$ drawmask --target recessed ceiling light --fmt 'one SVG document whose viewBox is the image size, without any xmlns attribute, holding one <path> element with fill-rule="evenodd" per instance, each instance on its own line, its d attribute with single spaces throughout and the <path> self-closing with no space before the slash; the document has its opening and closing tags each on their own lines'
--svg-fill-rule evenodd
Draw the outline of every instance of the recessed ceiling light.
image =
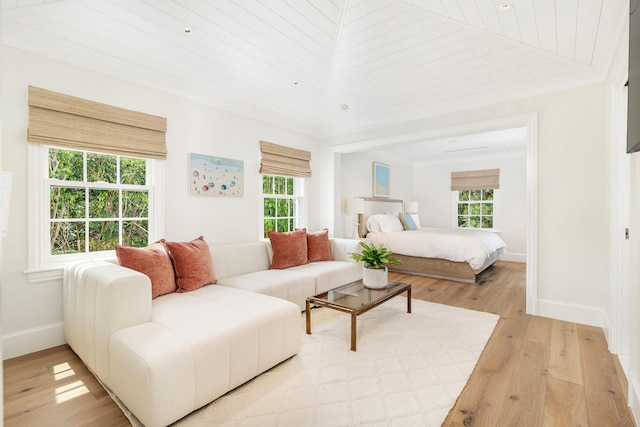
<svg viewBox="0 0 640 427">
<path fill-rule="evenodd" d="M 499 5 L 499 9 L 504 10 L 508 10 L 512 8 L 513 7 L 512 4 L 508 3 L 502 3 Z"/>
<path fill-rule="evenodd" d="M 294 81 L 293 84 L 294 86 L 298 86 L 299 85 L 299 81 Z"/>
<path fill-rule="evenodd" d="M 339 108 L 343 111 L 347 111 L 349 108 L 349 106 L 345 104 L 341 104 Z"/>
<path fill-rule="evenodd" d="M 189 26 L 185 26 L 184 29 L 184 33 L 189 34 L 190 34 L 192 30 L 191 29 Z"/>
</svg>

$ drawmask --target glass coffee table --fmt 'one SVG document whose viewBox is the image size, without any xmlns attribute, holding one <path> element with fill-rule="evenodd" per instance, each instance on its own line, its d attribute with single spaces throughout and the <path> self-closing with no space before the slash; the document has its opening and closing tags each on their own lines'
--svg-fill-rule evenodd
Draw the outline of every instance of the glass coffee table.
<svg viewBox="0 0 640 427">
<path fill-rule="evenodd" d="M 405 292 L 407 293 L 407 313 L 411 313 L 411 284 L 395 282 L 389 282 L 387 287 L 380 289 L 366 288 L 361 280 L 356 281 L 314 296 L 306 298 L 306 333 L 311 335 L 311 304 L 318 306 L 326 307 L 343 312 L 351 314 L 351 350 L 356 352 L 356 344 L 357 316 L 364 313 L 388 300 Z"/>
</svg>

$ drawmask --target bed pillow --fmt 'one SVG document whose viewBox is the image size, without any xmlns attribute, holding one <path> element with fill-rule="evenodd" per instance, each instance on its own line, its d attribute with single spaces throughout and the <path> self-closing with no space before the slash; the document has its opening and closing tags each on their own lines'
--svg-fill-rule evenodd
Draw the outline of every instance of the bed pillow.
<svg viewBox="0 0 640 427">
<path fill-rule="evenodd" d="M 377 219 L 380 225 L 381 231 L 387 233 L 400 231 L 404 231 L 402 224 L 397 216 L 389 214 L 385 214 L 383 215 L 376 215 Z"/>
<path fill-rule="evenodd" d="M 208 245 L 201 235 L 200 237 L 189 242 L 164 242 L 167 248 L 172 261 L 179 293 L 184 292 L 192 291 L 209 284 L 213 284 L 217 281 L 214 274 L 211 256 Z"/>
<path fill-rule="evenodd" d="M 403 225 L 404 230 L 415 230 L 418 228 L 417 227 L 411 215 L 407 213 L 399 213 L 398 216 L 402 225 Z"/>
<path fill-rule="evenodd" d="M 311 233 L 307 233 L 307 244 L 308 262 L 321 261 L 332 261 L 328 233 L 328 229 L 325 229 Z"/>
<path fill-rule="evenodd" d="M 421 228 L 419 217 L 419 214 L 410 214 L 413 220 L 415 225 L 416 225 L 416 228 Z"/>
<path fill-rule="evenodd" d="M 117 258 L 120 265 L 137 271 L 146 275 L 151 279 L 151 286 L 152 298 L 175 292 L 177 288 L 173 266 L 162 239 L 151 244 L 144 248 L 138 248 L 126 246 L 116 245 L 115 249 Z"/>
<path fill-rule="evenodd" d="M 369 232 L 380 232 L 381 230 L 380 225 L 376 217 L 376 215 L 371 215 L 373 216 L 368 217 L 366 221 L 365 222 L 366 227 Z"/>
<path fill-rule="evenodd" d="M 269 269 L 283 269 L 289 267 L 306 264 L 308 263 L 307 246 L 307 232 L 304 228 L 289 232 L 268 232 L 268 236 L 270 240 L 273 252 L 272 263 Z"/>
</svg>

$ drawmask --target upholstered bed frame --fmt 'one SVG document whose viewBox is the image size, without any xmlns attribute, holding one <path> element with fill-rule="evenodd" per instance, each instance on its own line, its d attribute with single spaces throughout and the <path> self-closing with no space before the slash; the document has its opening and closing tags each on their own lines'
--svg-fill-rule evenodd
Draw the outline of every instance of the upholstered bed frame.
<svg viewBox="0 0 640 427">
<path fill-rule="evenodd" d="M 467 262 L 456 262 L 438 258 L 430 258 L 410 256 L 394 253 L 395 257 L 403 262 L 401 265 L 389 265 L 389 271 L 423 276 L 469 283 L 476 283 L 479 275 L 488 268 L 494 265 L 500 254 L 494 253 L 489 257 L 480 270 L 473 270 Z M 358 230 L 360 237 L 366 237 L 367 231 L 365 223 L 368 217 L 375 214 L 384 213 L 389 213 L 393 214 L 403 211 L 404 205 L 402 200 L 397 199 L 365 198 L 365 204 L 364 213 L 359 215 L 359 225 Z"/>
</svg>

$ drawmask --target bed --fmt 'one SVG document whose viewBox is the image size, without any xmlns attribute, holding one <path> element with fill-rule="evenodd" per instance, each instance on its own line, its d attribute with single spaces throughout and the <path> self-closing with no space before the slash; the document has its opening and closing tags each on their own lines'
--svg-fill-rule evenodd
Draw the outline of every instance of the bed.
<svg viewBox="0 0 640 427">
<path fill-rule="evenodd" d="M 365 212 L 360 218 L 359 234 L 373 244 L 384 244 L 403 264 L 389 266 L 390 271 L 412 274 L 471 283 L 476 283 L 479 275 L 497 261 L 500 255 L 506 253 L 506 244 L 496 233 L 480 230 L 434 228 L 417 226 L 415 230 L 405 230 L 402 223 L 398 218 L 398 213 L 404 209 L 402 200 L 386 199 L 365 199 Z M 418 223 L 417 215 L 411 216 Z"/>
</svg>

